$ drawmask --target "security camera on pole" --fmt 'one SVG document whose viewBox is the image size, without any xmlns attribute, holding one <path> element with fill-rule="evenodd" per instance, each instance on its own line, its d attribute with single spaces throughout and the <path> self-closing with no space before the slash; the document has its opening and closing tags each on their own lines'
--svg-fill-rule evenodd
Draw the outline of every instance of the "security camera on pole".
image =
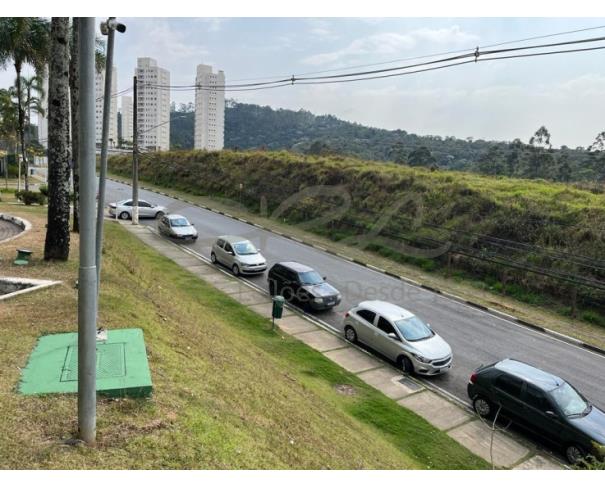
<svg viewBox="0 0 605 487">
<path fill-rule="evenodd" d="M 98 200 L 96 230 L 96 246 L 97 290 L 99 293 L 100 283 L 103 231 L 105 202 L 105 193 L 107 166 L 109 130 L 110 108 L 112 95 L 111 91 L 113 70 L 114 34 L 116 30 L 123 34 L 126 30 L 125 25 L 116 21 L 115 17 L 109 17 L 107 21 L 101 23 L 100 28 L 102 34 L 107 36 L 107 47 L 105 69 L 105 80 L 103 106 L 102 133 L 102 143 L 101 150 Z"/>
</svg>

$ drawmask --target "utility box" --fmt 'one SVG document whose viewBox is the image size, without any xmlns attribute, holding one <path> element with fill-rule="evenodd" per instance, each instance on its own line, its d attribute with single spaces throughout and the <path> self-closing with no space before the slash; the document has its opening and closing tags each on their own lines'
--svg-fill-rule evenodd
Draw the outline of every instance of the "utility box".
<svg viewBox="0 0 605 487">
<path fill-rule="evenodd" d="M 282 318 L 284 304 L 285 300 L 283 296 L 278 295 L 273 297 L 273 301 L 272 314 L 273 319 L 277 318 L 278 319 Z"/>
</svg>

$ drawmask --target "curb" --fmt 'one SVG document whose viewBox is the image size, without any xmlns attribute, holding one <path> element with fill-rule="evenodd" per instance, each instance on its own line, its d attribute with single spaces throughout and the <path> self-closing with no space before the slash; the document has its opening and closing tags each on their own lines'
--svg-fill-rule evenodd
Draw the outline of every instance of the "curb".
<svg viewBox="0 0 605 487">
<path fill-rule="evenodd" d="M 142 189 L 189 203 L 193 206 L 199 207 L 248 224 L 289 239 L 301 244 L 320 250 L 348 261 L 402 281 L 410 285 L 424 289 L 452 300 L 475 308 L 504 320 L 510 321 L 527 328 L 544 334 L 595 353 L 605 356 L 605 349 L 598 347 L 575 338 L 527 321 L 517 317 L 466 299 L 439 289 L 419 282 L 374 266 L 365 262 L 300 239 L 283 233 L 233 216 L 222 211 L 199 204 L 187 201 L 179 197 L 172 195 L 150 188 L 141 186 Z M 127 182 L 108 177 L 107 179 L 122 184 L 131 185 Z"/>
</svg>

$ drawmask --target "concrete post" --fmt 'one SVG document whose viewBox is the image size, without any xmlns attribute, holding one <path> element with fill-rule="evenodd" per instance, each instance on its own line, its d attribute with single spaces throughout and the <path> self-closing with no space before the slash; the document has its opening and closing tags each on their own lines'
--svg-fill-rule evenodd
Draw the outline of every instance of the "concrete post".
<svg viewBox="0 0 605 487">
<path fill-rule="evenodd" d="M 80 438 L 89 445 L 94 445 L 96 441 L 96 342 L 97 278 L 95 254 L 95 202 L 96 186 L 95 125 L 95 18 L 81 18 L 79 25 L 80 72 L 79 137 L 79 158 L 81 171 L 79 199 L 81 212 L 80 231 L 80 257 L 78 299 L 78 421 Z"/>
</svg>

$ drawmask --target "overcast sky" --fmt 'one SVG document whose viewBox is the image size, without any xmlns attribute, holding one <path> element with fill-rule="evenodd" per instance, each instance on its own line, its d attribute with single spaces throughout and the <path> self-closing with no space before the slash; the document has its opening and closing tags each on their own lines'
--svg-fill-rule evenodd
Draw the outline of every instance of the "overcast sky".
<svg viewBox="0 0 605 487">
<path fill-rule="evenodd" d="M 343 119 L 381 128 L 405 130 L 412 133 L 500 140 L 527 139 L 542 124 L 551 131 L 553 145 L 585 146 L 591 143 L 598 132 L 605 130 L 605 55 L 603 51 L 480 63 L 395 78 L 333 85 L 291 86 L 270 90 L 230 93 L 226 95 L 239 101 L 292 109 L 305 109 L 317 114 L 332 114 Z M 276 18 L 189 19 L 121 19 L 127 26 L 127 32 L 116 38 L 116 60 L 119 90 L 131 86 L 137 57 L 152 57 L 171 72 L 171 84 L 190 84 L 194 82 L 196 64 L 210 64 L 225 71 L 228 83 L 238 79 L 297 74 L 432 54 L 594 26 L 605 25 L 604 18 L 545 19 L 495 18 L 334 19 Z M 605 36 L 605 28 L 576 34 L 531 42 L 555 42 L 573 38 Z M 193 101 L 193 92 L 174 92 L 171 99 L 177 103 Z M 5 87 L 14 80 L 14 73 L 0 71 L 0 86 Z"/>
</svg>

